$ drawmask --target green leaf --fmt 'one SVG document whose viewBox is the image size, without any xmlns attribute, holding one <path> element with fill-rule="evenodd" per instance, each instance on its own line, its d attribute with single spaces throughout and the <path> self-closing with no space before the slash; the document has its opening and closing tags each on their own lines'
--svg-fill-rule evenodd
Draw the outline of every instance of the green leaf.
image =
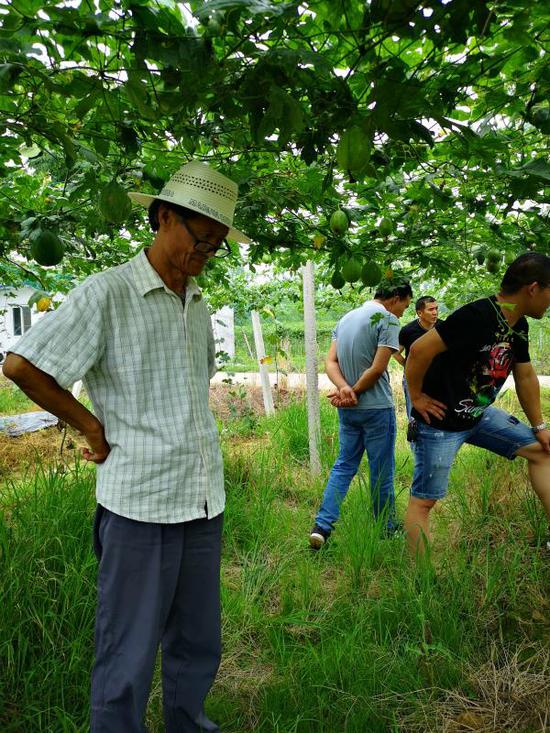
<svg viewBox="0 0 550 733">
<path fill-rule="evenodd" d="M 530 175 L 545 179 L 550 181 L 550 165 L 545 159 L 539 159 L 531 161 L 524 165 L 519 170 L 529 174 Z"/>
<path fill-rule="evenodd" d="M 127 97 L 137 111 L 138 115 L 150 120 L 156 119 L 156 114 L 152 108 L 148 105 L 148 92 L 147 87 L 141 78 L 140 73 L 134 70 L 130 70 L 128 74 L 128 79 L 124 86 Z"/>
<path fill-rule="evenodd" d="M 21 72 L 22 70 L 20 67 L 10 63 L 0 64 L 0 89 L 5 90 L 11 89 L 15 81 Z"/>
<path fill-rule="evenodd" d="M 207 0 L 201 3 L 201 9 L 196 13 L 198 17 L 204 17 L 213 12 L 226 11 L 233 9 L 242 9 L 247 11 L 251 15 L 261 14 L 274 15 L 279 15 L 283 13 L 287 10 L 293 8 L 292 3 L 275 3 L 268 0 Z"/>
<path fill-rule="evenodd" d="M 427 127 L 420 123 L 414 120 L 409 122 L 409 128 L 411 131 L 412 136 L 424 140 L 431 148 L 434 144 L 434 134 Z"/>
<path fill-rule="evenodd" d="M 126 152 L 130 154 L 134 154 L 138 152 L 139 148 L 139 139 L 136 130 L 128 125 L 121 125 L 119 128 L 119 139 Z"/>
<path fill-rule="evenodd" d="M 106 157 L 109 151 L 110 144 L 108 139 L 103 137 L 99 135 L 97 135 L 92 138 L 92 143 L 97 153 L 102 156 Z"/>
<path fill-rule="evenodd" d="M 94 93 L 87 96 L 81 99 L 75 107 L 73 111 L 78 119 L 82 120 L 85 116 L 92 108 L 97 102 L 98 95 Z"/>
</svg>

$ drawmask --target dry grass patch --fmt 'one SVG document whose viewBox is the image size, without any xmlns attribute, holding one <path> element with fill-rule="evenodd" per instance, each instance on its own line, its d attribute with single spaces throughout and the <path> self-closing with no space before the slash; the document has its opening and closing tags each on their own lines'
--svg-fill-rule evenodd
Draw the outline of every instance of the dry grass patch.
<svg viewBox="0 0 550 733">
<path fill-rule="evenodd" d="M 442 699 L 432 700 L 421 709 L 407 715 L 401 721 L 402 729 L 410 733 L 465 733 L 470 730 L 479 733 L 544 733 L 550 729 L 550 649 L 530 646 L 523 646 L 512 652 L 494 647 L 490 660 L 477 669 L 470 669 L 467 676 L 470 687 L 469 695 L 459 691 L 448 691 Z M 441 691 L 434 690 L 434 696 Z M 408 697 L 407 704 L 412 702 Z"/>
<path fill-rule="evenodd" d="M 46 465 L 58 461 L 72 464 L 79 445 L 84 445 L 84 439 L 75 432 L 68 431 L 64 438 L 63 431 L 58 427 L 50 427 L 31 433 L 27 433 L 17 437 L 10 437 L 0 431 L 0 482 L 15 478 L 34 468 L 38 464 Z"/>
<path fill-rule="evenodd" d="M 48 428 L 32 433 L 28 433 L 18 437 L 10 437 L 0 432 L 0 481 L 13 478 L 14 474 L 18 474 L 39 463 L 50 463 L 58 457 L 62 438 L 56 428 Z"/>
<path fill-rule="evenodd" d="M 228 696 L 232 699 L 240 699 L 239 711 L 242 718 L 240 722 L 246 724 L 245 730 L 255 730 L 260 723 L 260 712 L 262 708 L 260 701 L 264 688 L 275 682 L 274 670 L 272 666 L 259 660 L 258 655 L 251 651 L 249 646 L 246 653 L 241 649 L 225 649 L 217 676 L 212 689 L 212 695 L 223 692 L 222 697 Z"/>
<path fill-rule="evenodd" d="M 269 448 L 270 439 L 268 435 L 250 436 L 237 436 L 233 435 L 229 437 L 223 436 L 223 442 L 228 445 L 231 449 L 232 456 L 238 455 L 242 457 L 249 458 L 255 453 L 263 448 Z"/>
<path fill-rule="evenodd" d="M 218 384 L 211 385 L 209 401 L 211 410 L 218 419 L 225 421 L 242 417 L 250 414 L 261 415 L 265 414 L 262 392 L 261 388 L 238 384 Z M 284 407 L 293 402 L 303 399 L 303 392 L 299 390 L 274 390 L 274 401 L 276 409 Z"/>
</svg>

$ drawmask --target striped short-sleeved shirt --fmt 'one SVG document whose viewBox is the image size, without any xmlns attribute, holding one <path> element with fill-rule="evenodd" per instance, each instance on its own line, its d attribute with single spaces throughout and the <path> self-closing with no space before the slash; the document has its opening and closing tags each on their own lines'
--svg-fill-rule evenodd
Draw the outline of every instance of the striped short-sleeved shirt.
<svg viewBox="0 0 550 733">
<path fill-rule="evenodd" d="M 209 312 L 196 283 L 189 279 L 184 298 L 167 288 L 142 251 L 127 263 L 90 277 L 81 285 L 73 290 L 57 310 L 46 315 L 11 349 L 51 376 L 65 389 L 81 378 L 92 401 L 95 414 L 102 423 L 111 450 L 105 462 L 97 466 L 97 501 L 116 514 L 140 521 L 171 523 L 216 516 L 224 510 L 223 467 L 216 422 L 209 408 L 209 379 L 215 372 L 215 349 Z"/>
</svg>

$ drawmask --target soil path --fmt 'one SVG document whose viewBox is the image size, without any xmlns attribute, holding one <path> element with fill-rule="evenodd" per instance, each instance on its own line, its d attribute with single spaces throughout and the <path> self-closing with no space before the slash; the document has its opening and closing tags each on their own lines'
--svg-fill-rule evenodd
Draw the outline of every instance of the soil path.
<svg viewBox="0 0 550 733">
<path fill-rule="evenodd" d="M 260 377 L 259 372 L 239 372 L 235 373 L 227 372 L 217 372 L 215 376 L 211 379 L 211 384 L 219 384 L 230 379 L 232 383 L 242 384 L 253 387 L 257 387 L 261 386 Z M 301 373 L 290 373 L 287 375 L 279 374 L 279 379 L 281 386 L 290 389 L 305 388 L 305 374 Z M 318 385 L 320 390 L 328 390 L 334 388 L 326 374 L 322 373 L 318 375 Z M 391 372 L 390 377 L 392 385 L 394 388 L 400 385 L 402 375 L 397 372 Z M 538 377 L 541 387 L 546 387 L 550 388 L 550 376 L 543 376 L 539 375 Z M 510 375 L 506 381 L 501 391 L 514 387 L 514 381 Z M 270 382 L 273 387 L 277 382 L 277 373 L 269 373 Z"/>
</svg>

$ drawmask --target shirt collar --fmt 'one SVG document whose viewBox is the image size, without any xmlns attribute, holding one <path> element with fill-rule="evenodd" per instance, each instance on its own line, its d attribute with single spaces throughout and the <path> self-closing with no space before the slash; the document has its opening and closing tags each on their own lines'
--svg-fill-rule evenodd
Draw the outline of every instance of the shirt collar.
<svg viewBox="0 0 550 733">
<path fill-rule="evenodd" d="M 170 295 L 178 295 L 168 287 L 150 263 L 143 248 L 131 261 L 132 268 L 135 285 L 140 295 L 144 296 L 151 291 L 162 288 Z M 188 277 L 186 288 L 186 296 L 191 297 L 195 300 L 199 300 L 202 296 L 200 289 L 192 278 Z"/>
</svg>

